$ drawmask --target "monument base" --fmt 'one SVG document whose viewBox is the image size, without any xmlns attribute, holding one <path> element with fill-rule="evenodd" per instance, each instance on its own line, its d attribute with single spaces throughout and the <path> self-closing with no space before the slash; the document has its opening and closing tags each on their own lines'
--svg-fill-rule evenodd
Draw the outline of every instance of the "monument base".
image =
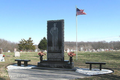
<svg viewBox="0 0 120 80">
<path fill-rule="evenodd" d="M 74 64 L 72 62 L 70 65 L 69 61 L 51 61 L 43 60 L 42 62 L 38 62 L 38 67 L 44 67 L 57 68 L 70 68 L 70 69 L 74 68 Z"/>
</svg>

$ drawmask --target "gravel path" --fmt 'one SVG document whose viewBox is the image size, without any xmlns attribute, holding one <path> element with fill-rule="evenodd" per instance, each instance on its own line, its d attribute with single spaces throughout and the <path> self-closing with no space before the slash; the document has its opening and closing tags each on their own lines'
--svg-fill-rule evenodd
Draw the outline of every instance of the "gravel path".
<svg viewBox="0 0 120 80">
<path fill-rule="evenodd" d="M 53 70 L 48 70 L 34 69 L 8 69 L 9 76 L 11 80 L 68 80 L 77 78 L 81 78 L 88 77 L 88 76 L 78 73 L 74 71 L 67 71 Z"/>
<path fill-rule="evenodd" d="M 11 65 L 7 66 L 9 76 L 11 80 L 67 80 L 81 78 L 89 77 L 93 75 L 106 74 L 111 73 L 115 72 L 114 71 L 107 69 L 102 69 L 101 71 L 98 69 L 94 69 L 90 70 L 87 68 L 77 68 L 71 69 L 55 68 L 51 68 L 41 67 L 37 67 L 34 65 L 29 65 L 25 67 L 23 66 L 25 65 L 17 66 L 17 64 L 13 64 L 15 65 Z"/>
</svg>

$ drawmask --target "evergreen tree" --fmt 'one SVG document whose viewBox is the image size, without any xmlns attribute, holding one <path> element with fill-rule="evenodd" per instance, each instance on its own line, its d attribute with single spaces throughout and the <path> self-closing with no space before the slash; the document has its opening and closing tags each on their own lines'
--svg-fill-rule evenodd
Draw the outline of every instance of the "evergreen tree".
<svg viewBox="0 0 120 80">
<path fill-rule="evenodd" d="M 18 45 L 19 48 L 17 49 L 21 50 L 25 50 L 25 44 L 26 40 L 25 39 L 21 39 L 21 40 Z"/>
<path fill-rule="evenodd" d="M 44 37 L 40 42 L 38 45 L 38 48 L 44 50 L 48 49 L 47 48 L 47 39 Z"/>
<path fill-rule="evenodd" d="M 20 50 L 24 50 L 22 51 L 27 50 L 25 51 L 31 50 L 35 50 L 35 46 L 33 44 L 33 39 L 32 41 L 30 37 L 28 40 L 22 39 L 21 40 L 19 44 L 18 43 L 19 49 Z"/>
</svg>

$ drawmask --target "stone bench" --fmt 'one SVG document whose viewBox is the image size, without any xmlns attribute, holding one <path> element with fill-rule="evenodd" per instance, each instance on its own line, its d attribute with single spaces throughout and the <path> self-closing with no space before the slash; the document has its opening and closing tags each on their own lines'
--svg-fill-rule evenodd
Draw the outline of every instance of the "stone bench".
<svg viewBox="0 0 120 80">
<path fill-rule="evenodd" d="M 102 65 L 105 65 L 107 63 L 103 62 L 86 62 L 86 64 L 90 64 L 89 70 L 90 69 L 91 71 L 92 67 L 92 64 L 99 64 L 100 66 L 99 70 L 100 69 L 101 70 L 102 69 Z"/>
<path fill-rule="evenodd" d="M 16 62 L 17 60 L 17 65 L 20 66 L 21 66 L 21 62 L 23 61 L 24 62 L 24 66 L 28 66 L 28 62 L 32 60 L 27 60 L 19 59 L 15 59 Z"/>
</svg>

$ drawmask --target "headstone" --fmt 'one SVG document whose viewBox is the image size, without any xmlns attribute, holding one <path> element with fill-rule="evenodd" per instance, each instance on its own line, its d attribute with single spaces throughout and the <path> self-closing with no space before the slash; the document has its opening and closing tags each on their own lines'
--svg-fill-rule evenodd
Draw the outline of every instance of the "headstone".
<svg viewBox="0 0 120 80">
<path fill-rule="evenodd" d="M 72 49 L 69 51 L 73 52 L 75 50 Z"/>
<path fill-rule="evenodd" d="M 4 62 L 5 61 L 2 53 L 2 51 L 3 53 L 2 48 L 0 48 L 0 62 Z"/>
<path fill-rule="evenodd" d="M 100 49 L 97 49 L 97 52 L 100 52 Z"/>
<path fill-rule="evenodd" d="M 35 49 L 35 52 L 38 52 L 38 49 Z"/>
<path fill-rule="evenodd" d="M 44 52 L 47 52 L 47 50 L 44 50 Z"/>
<path fill-rule="evenodd" d="M 64 61 L 64 20 L 49 20 L 51 21 L 47 21 L 47 60 L 43 60 L 43 61 L 38 63 L 38 66 L 41 67 L 47 67 L 62 68 L 73 68 L 73 64 L 69 64 L 69 61 Z"/>
<path fill-rule="evenodd" d="M 4 54 L 0 54 L 0 62 L 4 62 L 5 61 L 3 55 Z"/>
<path fill-rule="evenodd" d="M 7 51 L 10 52 L 10 50 Z"/>
<path fill-rule="evenodd" d="M 80 49 L 80 51 L 84 51 L 82 46 Z"/>
<path fill-rule="evenodd" d="M 106 51 L 104 49 L 100 49 L 100 51 Z"/>
<path fill-rule="evenodd" d="M 19 52 L 24 52 L 22 50 Z"/>
<path fill-rule="evenodd" d="M 20 57 L 20 53 L 19 52 L 15 52 L 15 57 Z"/>
<path fill-rule="evenodd" d="M 69 47 L 68 49 L 67 47 L 67 53 L 71 52 L 70 51 Z"/>
<path fill-rule="evenodd" d="M 92 49 L 92 52 L 96 52 L 96 50 L 94 49 Z"/>
<path fill-rule="evenodd" d="M 0 48 L 0 54 L 2 54 L 2 48 Z"/>
<path fill-rule="evenodd" d="M 14 48 L 14 52 L 18 51 L 16 50 L 18 49 Z"/>
</svg>

